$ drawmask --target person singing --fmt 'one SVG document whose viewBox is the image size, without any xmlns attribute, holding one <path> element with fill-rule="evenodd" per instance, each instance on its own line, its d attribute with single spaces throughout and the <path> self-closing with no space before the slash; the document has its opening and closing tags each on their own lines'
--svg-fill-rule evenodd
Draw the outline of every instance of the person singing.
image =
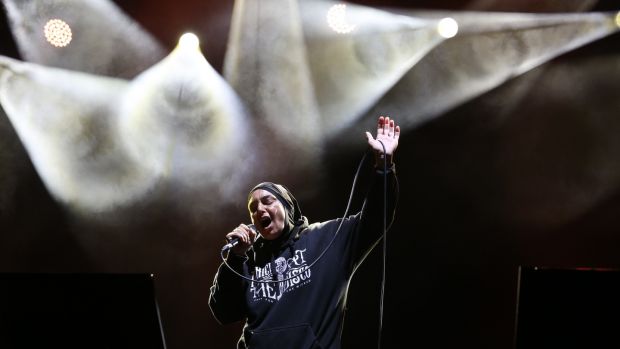
<svg viewBox="0 0 620 349">
<path fill-rule="evenodd" d="M 376 138 L 366 131 L 367 141 L 375 156 L 374 177 L 361 211 L 348 217 L 309 224 L 293 194 L 283 185 L 267 182 L 260 183 L 249 191 L 248 206 L 252 226 L 241 224 L 225 236 L 228 241 L 239 240 L 228 252 L 226 261 L 235 273 L 222 263 L 216 273 L 209 297 L 209 306 L 216 320 L 221 324 L 246 321 L 236 348 L 277 348 L 296 349 L 319 348 L 340 349 L 344 316 L 346 290 L 353 272 L 382 237 L 383 231 L 384 198 L 383 175 L 387 175 L 387 204 L 388 224 L 392 221 L 395 213 L 396 183 L 394 156 L 400 134 L 400 128 L 391 118 L 382 116 L 378 120 Z M 387 162 L 387 173 L 383 173 L 384 161 Z M 236 273 L 243 275 L 253 281 L 239 277 Z"/>
</svg>

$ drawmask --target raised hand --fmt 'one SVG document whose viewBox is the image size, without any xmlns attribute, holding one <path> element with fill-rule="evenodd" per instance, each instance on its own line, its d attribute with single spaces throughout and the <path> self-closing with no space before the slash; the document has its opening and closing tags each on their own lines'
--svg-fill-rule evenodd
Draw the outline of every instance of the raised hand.
<svg viewBox="0 0 620 349">
<path fill-rule="evenodd" d="M 377 135 L 375 139 L 370 132 L 366 132 L 369 146 L 375 151 L 375 165 L 381 165 L 383 161 L 384 146 L 388 165 L 392 163 L 393 156 L 398 144 L 400 133 L 400 128 L 393 120 L 388 117 L 380 116 L 378 120 L 377 131 Z"/>
</svg>

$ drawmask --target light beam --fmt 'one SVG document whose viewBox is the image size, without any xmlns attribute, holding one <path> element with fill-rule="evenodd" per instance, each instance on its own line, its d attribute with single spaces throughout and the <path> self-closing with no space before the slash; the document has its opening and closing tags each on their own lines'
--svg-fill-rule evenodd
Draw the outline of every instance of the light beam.
<svg viewBox="0 0 620 349">
<path fill-rule="evenodd" d="M 101 75 L 130 79 L 162 59 L 166 53 L 161 45 L 135 21 L 126 15 L 112 0 L 38 0 L 34 1 L 14 0 L 1 0 L 5 7 L 9 24 L 21 57 L 26 61 L 48 66 Z M 49 43 L 51 37 L 53 45 L 66 45 L 70 42 L 70 46 L 61 50 Z M 61 19 L 66 24 L 56 21 L 50 22 L 49 19 Z M 45 26 L 49 27 L 44 36 L 41 32 Z"/>
</svg>

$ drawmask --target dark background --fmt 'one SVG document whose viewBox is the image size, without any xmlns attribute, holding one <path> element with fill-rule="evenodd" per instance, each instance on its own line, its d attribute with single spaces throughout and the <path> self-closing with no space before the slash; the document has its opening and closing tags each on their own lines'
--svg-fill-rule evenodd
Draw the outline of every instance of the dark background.
<svg viewBox="0 0 620 349">
<path fill-rule="evenodd" d="M 620 267 L 620 222 L 616 221 L 620 212 L 619 111 L 620 65 L 618 33 L 559 57 L 402 135 L 396 159 L 401 186 L 397 220 L 388 239 L 383 330 L 383 347 L 445 348 L 450 347 L 507 348 L 512 346 L 515 315 L 518 265 L 541 265 L 555 267 Z M 164 208 L 153 222 L 141 224 L 128 244 L 112 235 L 96 254 L 84 246 L 74 234 L 86 233 L 47 192 L 8 121 L 1 119 L 2 135 L 0 146 L 12 152 L 2 152 L 0 179 L 4 181 L 0 217 L 0 272 L 155 272 L 156 289 L 169 348 L 234 347 L 241 325 L 222 327 L 213 320 L 207 306 L 208 288 L 218 263 L 218 252 L 226 226 L 196 241 L 192 234 L 178 234 L 171 238 L 168 233 L 202 228 L 206 225 L 193 222 L 180 229 L 175 209 Z M 221 72 L 233 1 L 156 1 L 136 0 L 115 2 L 170 50 L 175 46 L 179 35 L 189 30 L 201 34 L 204 53 L 211 64 Z M 373 347 L 378 332 L 381 258 L 378 250 L 372 253 L 352 281 L 344 342 L 351 347 Z M 335 140 L 324 159 L 327 182 L 321 199 L 302 203 L 302 209 L 313 222 L 341 215 L 362 148 L 340 147 Z M 461 10 L 540 12 L 560 12 L 563 5 L 550 1 L 354 1 L 369 6 Z M 165 248 L 179 252 L 189 245 L 204 252 L 197 261 L 170 263 Z M 0 54 L 19 58 L 3 14 L 0 24 Z M 504 97 L 525 84 L 529 87 L 519 102 L 506 108 Z M 619 10 L 613 1 L 592 2 L 591 10 Z M 245 221 L 243 206 L 220 214 Z M 601 59 L 615 57 L 616 64 L 603 65 Z M 101 234 L 100 227 L 88 233 Z"/>
</svg>

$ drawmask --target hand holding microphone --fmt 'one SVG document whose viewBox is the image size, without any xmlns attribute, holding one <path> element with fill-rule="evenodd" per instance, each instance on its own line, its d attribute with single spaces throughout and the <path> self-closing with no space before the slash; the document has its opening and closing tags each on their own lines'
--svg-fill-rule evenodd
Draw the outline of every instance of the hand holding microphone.
<svg viewBox="0 0 620 349">
<path fill-rule="evenodd" d="M 231 232 L 226 235 L 226 238 L 229 242 L 222 249 L 222 253 L 232 249 L 235 254 L 241 255 L 245 254 L 255 240 L 258 233 L 255 226 L 252 224 L 247 225 L 241 224 Z"/>
</svg>

